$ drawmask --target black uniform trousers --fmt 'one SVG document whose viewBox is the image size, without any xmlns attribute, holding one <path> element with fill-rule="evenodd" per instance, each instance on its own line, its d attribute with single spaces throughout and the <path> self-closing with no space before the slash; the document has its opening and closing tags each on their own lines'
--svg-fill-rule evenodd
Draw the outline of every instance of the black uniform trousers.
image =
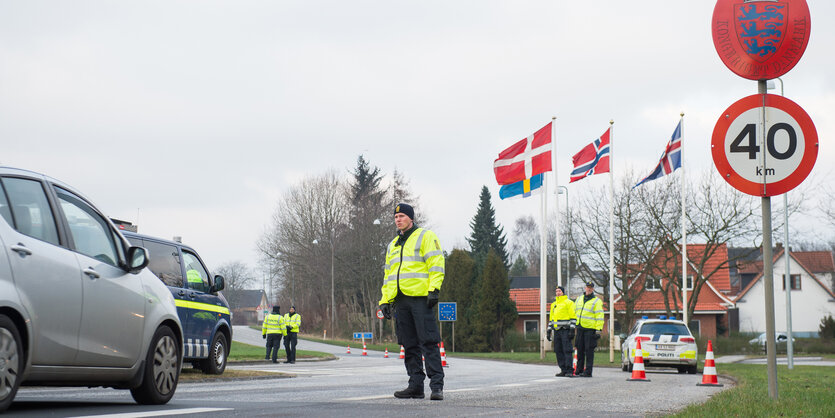
<svg viewBox="0 0 835 418">
<path fill-rule="evenodd" d="M 287 362 L 294 363 L 296 359 L 297 332 L 288 332 L 284 339 L 285 350 L 287 358 Z"/>
<path fill-rule="evenodd" d="M 575 342 L 578 357 L 576 374 L 584 374 L 589 376 L 592 374 L 594 358 L 594 352 L 599 338 L 596 334 L 594 329 L 592 329 L 577 327 L 577 333 Z"/>
<path fill-rule="evenodd" d="M 438 345 L 440 338 L 433 309 L 427 306 L 427 297 L 412 297 L 399 294 L 395 302 L 396 330 L 399 344 L 403 345 L 405 353 L 405 365 L 409 378 L 409 387 L 423 392 L 425 378 L 428 374 L 430 381 L 429 385 L 431 390 L 436 391 L 443 389 L 444 374 Z M 425 357 L 425 364 L 426 372 L 424 373 L 422 357 Z"/>
<path fill-rule="evenodd" d="M 554 343 L 553 347 L 557 358 L 557 363 L 561 370 L 561 372 L 572 372 L 572 368 L 573 358 L 572 354 L 573 348 L 572 341 L 569 335 L 571 331 L 569 328 L 559 328 L 554 333 Z"/>
<path fill-rule="evenodd" d="M 266 345 L 266 354 L 265 358 L 268 359 L 271 357 L 272 361 L 277 361 L 278 350 L 280 349 L 282 337 L 282 334 L 278 333 L 267 334 Z"/>
</svg>

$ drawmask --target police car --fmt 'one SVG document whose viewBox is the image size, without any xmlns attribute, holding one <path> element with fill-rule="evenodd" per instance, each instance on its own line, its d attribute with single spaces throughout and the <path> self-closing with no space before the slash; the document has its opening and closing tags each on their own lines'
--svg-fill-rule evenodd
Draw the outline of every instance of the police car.
<svg viewBox="0 0 835 418">
<path fill-rule="evenodd" d="M 622 370 L 631 372 L 634 364 L 637 341 L 641 342 L 643 362 L 646 367 L 669 367 L 676 368 L 681 373 L 697 374 L 697 349 L 696 340 L 685 323 L 672 317 L 661 316 L 657 319 L 650 319 L 645 315 L 641 320 L 637 321 L 624 341 L 621 348 Z"/>
<path fill-rule="evenodd" d="M 181 243 L 136 233 L 134 228 L 127 222 L 111 219 L 115 223 L 132 245 L 145 248 L 148 252 L 150 261 L 148 267 L 168 288 L 174 298 L 176 309 L 183 327 L 183 341 L 184 363 L 190 362 L 207 374 L 222 374 L 225 369 L 232 336 L 232 323 L 230 307 L 227 301 L 219 291 L 224 288 L 224 278 L 218 274 L 211 280 L 208 270 L 194 249 Z"/>
</svg>

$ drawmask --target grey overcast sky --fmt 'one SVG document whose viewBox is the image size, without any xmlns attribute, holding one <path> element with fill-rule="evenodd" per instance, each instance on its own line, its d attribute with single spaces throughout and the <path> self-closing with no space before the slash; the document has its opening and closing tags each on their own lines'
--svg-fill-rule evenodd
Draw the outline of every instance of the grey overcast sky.
<svg viewBox="0 0 835 418">
<path fill-rule="evenodd" d="M 213 267 L 234 259 L 256 264 L 255 242 L 267 224 L 281 194 L 302 178 L 334 169 L 347 175 L 361 153 L 387 174 L 398 168 L 410 181 L 445 248 L 464 247 L 482 184 L 490 187 L 499 221 L 509 234 L 518 215 L 539 215 L 539 199 L 500 201 L 491 166 L 498 152 L 557 117 L 558 181 L 567 185 L 572 155 L 603 132 L 614 118 L 615 170 L 651 171 L 684 110 L 683 149 L 688 178 L 713 169 L 709 141 L 718 117 L 732 102 L 756 92 L 756 83 L 732 74 L 719 60 L 710 35 L 713 1 L 398 1 L 169 1 L 0 1 L 0 164 L 43 172 L 77 187 L 109 215 L 139 223 L 141 232 L 166 237 L 180 235 Z M 802 106 L 815 121 L 821 144 L 816 166 L 806 183 L 832 184 L 835 155 L 835 75 L 833 61 L 835 1 L 811 0 L 811 39 L 801 62 L 785 76 L 785 95 Z M 572 196 L 608 183 L 607 176 L 595 176 L 569 186 Z"/>
</svg>

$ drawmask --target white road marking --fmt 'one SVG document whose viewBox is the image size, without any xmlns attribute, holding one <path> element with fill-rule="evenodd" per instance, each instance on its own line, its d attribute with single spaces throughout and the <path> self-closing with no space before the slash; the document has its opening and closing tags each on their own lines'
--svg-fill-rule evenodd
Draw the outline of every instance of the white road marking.
<svg viewBox="0 0 835 418">
<path fill-rule="evenodd" d="M 393 395 L 373 395 L 375 396 L 357 397 L 345 398 L 335 399 L 335 401 L 361 401 L 366 400 L 383 399 L 391 397 L 393 397 Z"/>
<path fill-rule="evenodd" d="M 534 380 L 531 382 L 538 383 L 547 383 L 557 381 L 554 379 L 536 379 L 538 380 Z"/>
<path fill-rule="evenodd" d="M 223 411 L 230 411 L 234 408 L 187 408 L 185 409 L 174 409 L 150 411 L 131 413 L 124 413 L 112 414 L 96 415 L 80 416 L 74 418 L 136 418 L 147 417 L 166 416 L 177 415 L 196 414 Z"/>
<path fill-rule="evenodd" d="M 495 387 L 509 388 L 510 387 L 518 387 L 527 386 L 530 384 L 524 383 L 516 383 L 512 384 L 508 384 L 496 385 Z"/>
</svg>

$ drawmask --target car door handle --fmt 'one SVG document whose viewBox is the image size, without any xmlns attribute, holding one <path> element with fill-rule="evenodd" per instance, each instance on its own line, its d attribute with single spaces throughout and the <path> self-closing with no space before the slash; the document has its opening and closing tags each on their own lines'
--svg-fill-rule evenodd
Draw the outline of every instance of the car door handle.
<svg viewBox="0 0 835 418">
<path fill-rule="evenodd" d="M 88 268 L 82 270 L 84 274 L 88 275 L 90 278 L 95 279 L 100 278 L 100 274 L 97 273 L 92 267 L 88 267 Z"/>
<path fill-rule="evenodd" d="M 196 296 L 196 292 L 189 292 L 189 297 L 191 298 L 195 298 Z"/>
<path fill-rule="evenodd" d="M 182 297 L 185 296 L 185 292 L 182 290 L 181 289 L 178 293 L 178 295 Z"/>
<path fill-rule="evenodd" d="M 18 245 L 12 245 L 10 248 L 22 256 L 27 256 L 32 254 L 32 251 L 26 247 L 26 246 L 21 243 L 16 244 Z"/>
</svg>

